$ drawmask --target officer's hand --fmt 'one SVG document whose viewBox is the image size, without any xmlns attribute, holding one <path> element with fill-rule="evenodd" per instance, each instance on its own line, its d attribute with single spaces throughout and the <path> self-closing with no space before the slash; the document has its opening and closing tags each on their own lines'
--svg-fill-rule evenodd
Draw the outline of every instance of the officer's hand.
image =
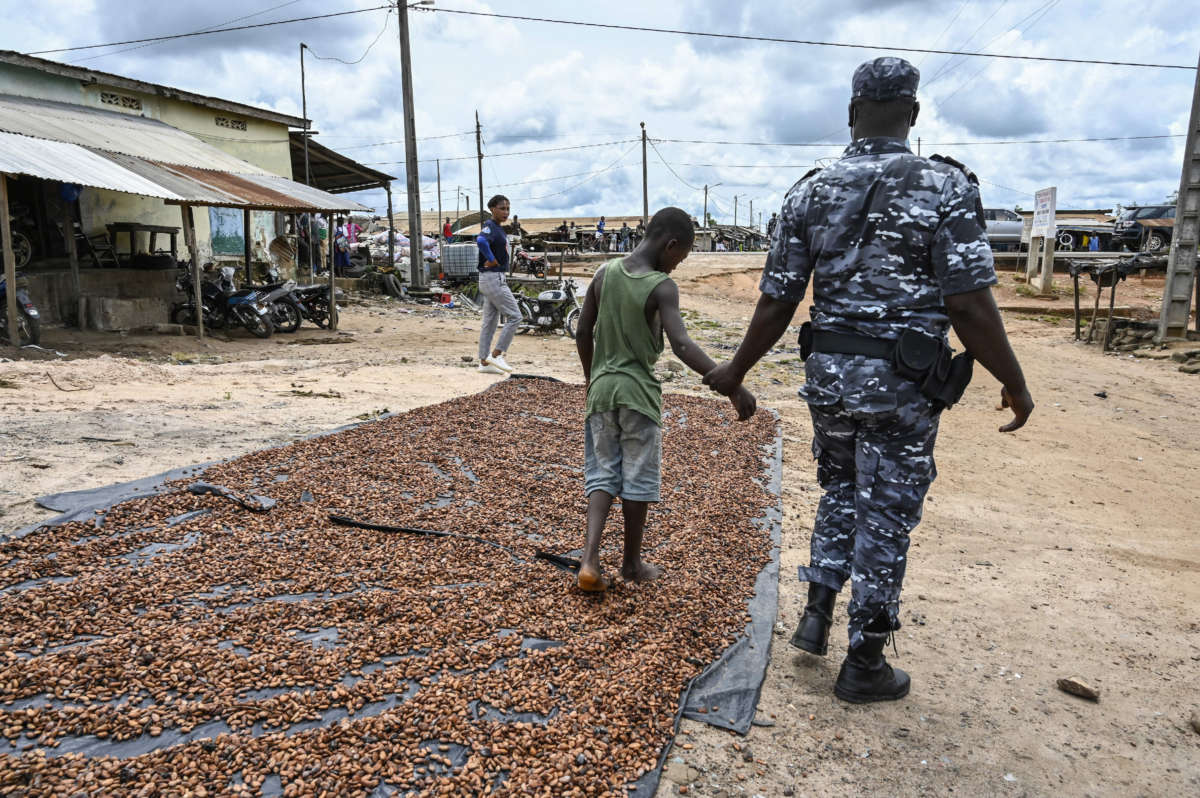
<svg viewBox="0 0 1200 798">
<path fill-rule="evenodd" d="M 751 418 L 756 412 L 756 399 L 745 387 L 739 387 L 733 394 L 730 399 L 734 407 L 737 410 L 739 421 L 745 421 Z"/>
<path fill-rule="evenodd" d="M 713 390 L 725 396 L 732 396 L 741 384 L 743 376 L 737 372 L 729 361 L 718 366 L 703 376 L 703 383 L 710 386 Z"/>
<path fill-rule="evenodd" d="M 1014 420 L 999 428 L 999 432 L 1011 432 L 1020 428 L 1024 425 L 1034 409 L 1034 403 L 1027 388 L 1023 388 L 1018 392 L 1011 394 L 1007 388 L 1002 388 L 1001 395 L 1001 408 L 1011 408 L 1014 414 Z"/>
<path fill-rule="evenodd" d="M 499 265 L 497 260 L 493 259 L 486 262 L 485 266 L 489 268 L 494 268 Z"/>
</svg>

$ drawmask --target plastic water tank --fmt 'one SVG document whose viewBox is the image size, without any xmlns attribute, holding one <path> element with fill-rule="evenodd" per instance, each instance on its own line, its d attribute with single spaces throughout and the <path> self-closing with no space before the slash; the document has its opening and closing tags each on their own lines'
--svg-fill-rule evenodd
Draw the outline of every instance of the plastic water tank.
<svg viewBox="0 0 1200 798">
<path fill-rule="evenodd" d="M 475 242 L 449 244 L 445 245 L 445 261 L 442 265 L 442 272 L 450 277 L 470 277 L 476 274 L 478 266 L 479 249 Z"/>
</svg>

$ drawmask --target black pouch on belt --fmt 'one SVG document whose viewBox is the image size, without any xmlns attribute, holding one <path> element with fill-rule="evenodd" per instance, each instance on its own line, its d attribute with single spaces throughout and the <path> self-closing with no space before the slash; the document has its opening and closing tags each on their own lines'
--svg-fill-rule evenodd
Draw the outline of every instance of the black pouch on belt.
<svg viewBox="0 0 1200 798">
<path fill-rule="evenodd" d="M 973 371 L 973 357 L 967 352 L 952 357 L 952 351 L 946 340 L 915 330 L 906 330 L 898 337 L 893 354 L 893 368 L 896 373 L 917 383 L 923 395 L 932 400 L 939 410 L 953 405 L 960 399 L 971 379 Z"/>
<path fill-rule="evenodd" d="M 813 351 L 813 345 L 814 335 L 811 321 L 806 321 L 801 326 L 798 337 L 801 359 L 806 361 Z"/>
</svg>

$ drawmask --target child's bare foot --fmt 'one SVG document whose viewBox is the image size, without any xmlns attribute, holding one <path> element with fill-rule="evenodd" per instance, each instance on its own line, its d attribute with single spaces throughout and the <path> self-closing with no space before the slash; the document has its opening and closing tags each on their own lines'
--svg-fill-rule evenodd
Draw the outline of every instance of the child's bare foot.
<svg viewBox="0 0 1200 798">
<path fill-rule="evenodd" d="M 604 592 L 607 586 L 599 570 L 590 566 L 581 566 L 577 578 L 577 584 L 580 589 L 586 592 Z"/>
<path fill-rule="evenodd" d="M 652 581 L 656 579 L 661 575 L 661 571 L 658 567 L 639 559 L 635 564 L 623 564 L 621 572 L 622 578 L 628 581 L 639 583 L 643 583 Z"/>
</svg>

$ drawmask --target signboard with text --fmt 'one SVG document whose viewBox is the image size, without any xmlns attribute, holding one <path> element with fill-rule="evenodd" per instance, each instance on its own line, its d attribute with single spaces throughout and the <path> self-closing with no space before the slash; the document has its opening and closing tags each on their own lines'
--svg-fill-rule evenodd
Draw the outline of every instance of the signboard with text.
<svg viewBox="0 0 1200 798">
<path fill-rule="evenodd" d="M 1030 234 L 1031 238 L 1043 237 L 1052 239 L 1056 234 L 1056 224 L 1055 220 L 1056 206 L 1056 186 L 1036 191 L 1034 213 Z"/>
</svg>

